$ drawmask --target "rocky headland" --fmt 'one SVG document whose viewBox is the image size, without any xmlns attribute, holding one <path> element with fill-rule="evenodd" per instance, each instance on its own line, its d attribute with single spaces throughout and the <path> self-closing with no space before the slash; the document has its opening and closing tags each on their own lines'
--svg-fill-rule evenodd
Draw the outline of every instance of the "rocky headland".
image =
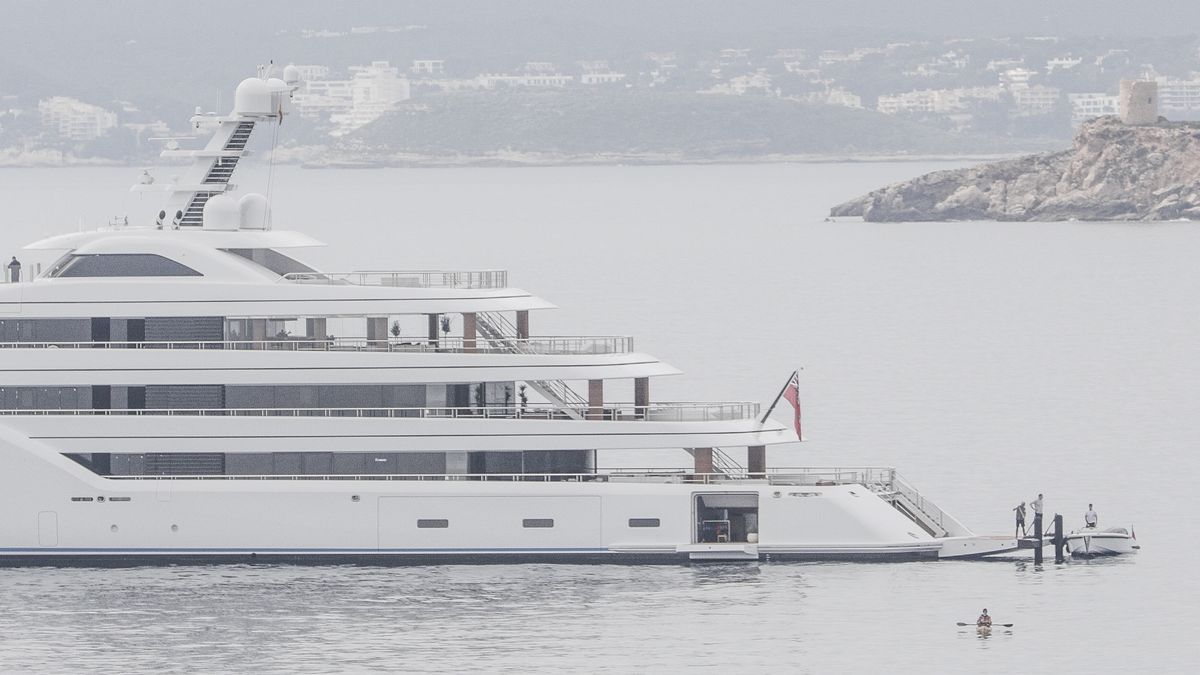
<svg viewBox="0 0 1200 675">
<path fill-rule="evenodd" d="M 1200 219 L 1200 124 L 1172 123 L 1161 118 L 1156 125 L 1128 126 L 1115 117 L 1101 117 L 1083 124 L 1070 150 L 1031 155 L 957 170 L 938 171 L 892 185 L 831 208 L 831 217 L 857 216 L 877 222 L 971 220 L 1029 221 L 1090 220 L 1095 221 Z"/>
</svg>

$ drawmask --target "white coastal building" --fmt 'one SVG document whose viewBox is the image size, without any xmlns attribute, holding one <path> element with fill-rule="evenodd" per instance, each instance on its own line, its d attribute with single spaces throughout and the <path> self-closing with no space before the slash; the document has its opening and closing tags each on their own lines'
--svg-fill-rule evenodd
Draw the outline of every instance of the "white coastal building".
<svg viewBox="0 0 1200 675">
<path fill-rule="evenodd" d="M 1200 78 L 1184 79 L 1161 77 L 1157 79 L 1158 85 L 1158 106 L 1161 113 L 1168 118 L 1189 118 L 1193 119 L 1200 115 Z"/>
<path fill-rule="evenodd" d="M 305 117 L 329 119 L 334 128 L 331 135 L 339 136 L 369 124 L 411 96 L 409 80 L 387 61 L 375 61 L 368 65 L 349 67 L 350 78 L 345 80 L 328 80 L 319 76 L 312 79 L 303 79 L 303 86 L 295 94 L 294 103 L 298 113 Z M 328 68 L 322 73 L 313 66 L 306 66 L 309 75 L 328 75 Z"/>
<path fill-rule="evenodd" d="M 418 59 L 412 61 L 410 68 L 411 73 L 418 76 L 438 76 L 445 73 L 445 60 L 439 59 Z"/>
<path fill-rule="evenodd" d="M 105 135 L 117 126 L 117 113 L 67 96 L 56 96 L 39 101 L 38 110 L 43 128 L 50 133 L 64 139 L 75 141 L 86 141 L 95 139 Z"/>
<path fill-rule="evenodd" d="M 920 90 L 890 95 L 881 95 L 877 101 L 877 110 L 885 114 L 910 113 L 924 113 L 951 114 L 964 112 L 968 110 L 971 102 L 975 100 L 988 101 L 999 101 L 1004 92 L 1001 87 L 973 87 L 967 88 L 932 90 Z"/>
<path fill-rule="evenodd" d="M 1090 92 L 1088 93 L 1069 93 L 1067 98 L 1072 110 L 1072 123 L 1077 126 L 1087 120 L 1102 116 L 1119 114 L 1119 97 L 1101 92 Z"/>
<path fill-rule="evenodd" d="M 1012 92 L 1018 115 L 1029 116 L 1048 113 L 1057 109 L 1062 98 L 1062 91 L 1058 88 L 1041 85 L 1036 85 L 1018 88 Z"/>
</svg>

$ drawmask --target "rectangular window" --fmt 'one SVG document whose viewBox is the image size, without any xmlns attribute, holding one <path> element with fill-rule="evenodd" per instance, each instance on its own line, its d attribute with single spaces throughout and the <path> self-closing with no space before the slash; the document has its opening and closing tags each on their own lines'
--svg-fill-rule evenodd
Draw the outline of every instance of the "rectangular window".
<svg viewBox="0 0 1200 675">
<path fill-rule="evenodd" d="M 523 528 L 554 528 L 554 519 L 523 519 Z"/>
<path fill-rule="evenodd" d="M 660 527 L 661 523 L 659 518 L 630 518 L 628 522 L 629 527 L 634 528 L 655 528 Z"/>
<path fill-rule="evenodd" d="M 130 502 L 132 497 L 110 497 L 109 500 L 111 502 Z"/>
<path fill-rule="evenodd" d="M 92 497 L 71 497 L 71 502 L 91 502 L 95 499 Z"/>
<path fill-rule="evenodd" d="M 448 519 L 417 519 L 417 527 L 420 529 L 444 529 L 448 528 Z"/>
</svg>

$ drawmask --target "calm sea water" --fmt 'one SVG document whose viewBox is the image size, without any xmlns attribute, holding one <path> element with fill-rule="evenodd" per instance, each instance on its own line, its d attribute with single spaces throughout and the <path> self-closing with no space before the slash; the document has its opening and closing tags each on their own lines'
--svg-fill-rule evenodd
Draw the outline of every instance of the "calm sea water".
<svg viewBox="0 0 1200 675">
<path fill-rule="evenodd" d="M 1200 554 L 1193 480 L 1200 473 L 1199 360 L 1200 228 L 1195 224 L 971 223 L 889 225 L 822 222 L 827 206 L 882 184 L 946 164 L 863 164 L 342 171 L 275 170 L 275 225 L 303 230 L 335 245 L 306 257 L 329 269 L 507 267 L 513 281 L 562 307 L 533 316 L 535 334 L 636 334 L 639 349 L 662 356 L 687 374 L 654 382 L 656 398 L 771 399 L 793 367 L 802 367 L 806 444 L 770 451 L 772 465 L 894 465 L 926 494 L 980 533 L 1006 533 L 1013 505 L 1045 491 L 1048 509 L 1075 525 L 1093 501 L 1104 525 L 1134 525 L 1144 552 L 1128 559 L 1036 567 L 1028 560 L 883 564 L 781 564 L 680 567 L 487 566 L 385 569 L 359 568 L 232 567 L 113 570 L 0 569 L 0 671 L 159 671 L 499 670 L 865 672 L 952 672 L 1183 671 L 1200 655 L 1186 617 L 1200 588 L 1190 563 Z M 0 170 L 0 256 L 31 240 L 147 207 L 126 191 L 135 170 Z M 953 624 L 972 620 L 982 606 L 1015 629 L 984 639 Z M 660 458 L 626 455 L 609 463 L 661 464 Z M 265 183 L 261 170 L 241 182 L 247 188 Z"/>
</svg>

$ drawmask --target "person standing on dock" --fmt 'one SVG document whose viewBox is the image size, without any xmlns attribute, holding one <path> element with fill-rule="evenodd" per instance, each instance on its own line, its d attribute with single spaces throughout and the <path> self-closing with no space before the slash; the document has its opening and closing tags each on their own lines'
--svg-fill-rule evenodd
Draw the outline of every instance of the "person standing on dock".
<svg viewBox="0 0 1200 675">
<path fill-rule="evenodd" d="M 1019 533 L 1019 537 L 1023 537 L 1027 536 L 1026 531 L 1025 519 L 1026 515 L 1026 506 L 1024 500 L 1018 506 L 1014 508 L 1016 520 L 1014 534 L 1014 538 L 1017 538 Z"/>
<path fill-rule="evenodd" d="M 1044 495 L 1039 492 L 1037 499 L 1032 501 L 1030 504 L 1034 512 L 1034 526 L 1035 532 L 1042 532 L 1042 520 L 1044 504 L 1043 505 Z"/>
<path fill-rule="evenodd" d="M 1098 525 L 1098 516 L 1094 509 L 1092 504 L 1089 504 L 1088 509 L 1085 515 L 1085 524 L 1087 528 L 1096 528 Z"/>
</svg>

